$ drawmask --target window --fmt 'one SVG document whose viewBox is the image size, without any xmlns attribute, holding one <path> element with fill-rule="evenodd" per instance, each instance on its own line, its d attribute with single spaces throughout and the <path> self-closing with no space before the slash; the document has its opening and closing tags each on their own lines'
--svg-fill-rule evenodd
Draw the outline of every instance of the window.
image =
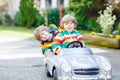
<svg viewBox="0 0 120 80">
<path fill-rule="evenodd" d="M 39 8 L 40 8 L 40 0 L 36 0 L 36 7 Z"/>
<path fill-rule="evenodd" d="M 46 0 L 46 6 L 47 8 L 51 8 L 51 0 Z"/>
<path fill-rule="evenodd" d="M 57 0 L 57 3 L 58 7 L 63 6 L 64 6 L 64 0 Z"/>
</svg>

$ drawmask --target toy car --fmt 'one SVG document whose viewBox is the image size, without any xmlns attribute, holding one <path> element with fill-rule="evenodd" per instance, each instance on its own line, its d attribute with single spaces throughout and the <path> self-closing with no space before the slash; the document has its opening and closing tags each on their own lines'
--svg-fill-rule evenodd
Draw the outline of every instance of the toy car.
<svg viewBox="0 0 120 80">
<path fill-rule="evenodd" d="M 88 48 L 80 48 L 81 45 L 82 47 L 82 43 L 77 41 L 72 41 L 74 42 L 69 43 L 67 47 L 70 47 L 72 45 L 73 48 L 66 48 L 61 50 L 59 54 L 60 55 L 54 55 L 52 52 L 47 56 L 45 66 L 46 71 L 46 75 L 49 77 L 52 76 L 54 80 L 112 80 L 112 70 L 110 62 L 105 57 L 97 55 L 93 55 L 92 51 Z"/>
</svg>

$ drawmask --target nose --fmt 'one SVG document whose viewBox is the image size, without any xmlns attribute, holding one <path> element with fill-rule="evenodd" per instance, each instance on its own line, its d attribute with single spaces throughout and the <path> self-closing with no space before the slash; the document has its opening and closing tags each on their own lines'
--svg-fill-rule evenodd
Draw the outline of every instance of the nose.
<svg viewBox="0 0 120 80">
<path fill-rule="evenodd" d="M 71 25 L 69 22 L 67 25 Z"/>
</svg>

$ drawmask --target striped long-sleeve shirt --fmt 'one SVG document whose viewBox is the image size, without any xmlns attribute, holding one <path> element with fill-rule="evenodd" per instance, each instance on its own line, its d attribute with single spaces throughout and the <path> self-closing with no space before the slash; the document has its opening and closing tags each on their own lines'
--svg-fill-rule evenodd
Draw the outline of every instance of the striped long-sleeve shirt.
<svg viewBox="0 0 120 80">
<path fill-rule="evenodd" d="M 51 40 L 41 41 L 40 49 L 41 48 L 42 48 L 42 52 L 45 58 L 47 56 L 52 49 L 51 48 L 53 40 L 53 39 L 56 35 L 58 33 L 58 29 L 56 28 L 50 28 L 50 34 L 52 34 L 52 36 Z M 57 31 L 57 32 L 56 33 L 56 31 Z"/>
<path fill-rule="evenodd" d="M 55 37 L 53 42 L 52 47 L 54 54 L 58 55 L 57 54 L 59 53 L 59 49 L 62 48 L 66 48 L 68 44 L 69 43 L 73 41 L 78 41 L 82 42 L 83 46 L 87 45 L 86 44 L 86 42 L 84 40 L 83 36 L 76 30 L 75 30 L 71 32 L 65 31 L 65 30 L 61 32 Z"/>
</svg>

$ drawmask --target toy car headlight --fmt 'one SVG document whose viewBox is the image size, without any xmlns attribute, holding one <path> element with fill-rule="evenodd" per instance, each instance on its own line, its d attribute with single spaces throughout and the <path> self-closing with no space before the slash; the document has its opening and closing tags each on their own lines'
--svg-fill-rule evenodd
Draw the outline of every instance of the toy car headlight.
<svg viewBox="0 0 120 80">
<path fill-rule="evenodd" d="M 67 62 L 63 62 L 61 66 L 61 69 L 65 72 L 70 72 L 71 71 L 71 67 Z"/>
<path fill-rule="evenodd" d="M 107 71 L 111 70 L 111 64 L 110 63 L 106 58 L 102 57 L 99 59 L 101 59 L 101 63 L 104 70 Z"/>
<path fill-rule="evenodd" d="M 111 68 L 111 67 L 110 63 L 106 62 L 103 62 L 102 64 L 103 68 L 105 71 L 109 71 Z"/>
</svg>

